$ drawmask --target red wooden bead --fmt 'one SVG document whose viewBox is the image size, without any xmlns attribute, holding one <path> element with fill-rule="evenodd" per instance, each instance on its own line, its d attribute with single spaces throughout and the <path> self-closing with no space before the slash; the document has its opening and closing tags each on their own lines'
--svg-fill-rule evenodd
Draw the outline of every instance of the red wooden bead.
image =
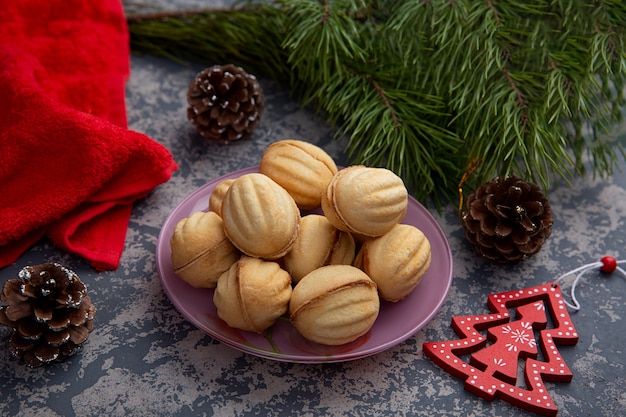
<svg viewBox="0 0 626 417">
<path fill-rule="evenodd" d="M 605 256 L 601 258 L 601 261 L 603 265 L 600 269 L 602 272 L 606 273 L 610 273 L 616 270 L 617 266 L 617 262 L 616 259 L 610 256 Z"/>
</svg>

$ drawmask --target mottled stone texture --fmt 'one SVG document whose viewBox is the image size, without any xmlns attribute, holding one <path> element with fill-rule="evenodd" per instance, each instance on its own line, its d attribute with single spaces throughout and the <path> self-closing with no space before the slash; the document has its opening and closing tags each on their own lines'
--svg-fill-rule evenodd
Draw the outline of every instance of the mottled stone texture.
<svg viewBox="0 0 626 417">
<path fill-rule="evenodd" d="M 185 118 L 186 89 L 201 65 L 183 66 L 152 57 L 132 57 L 132 73 L 127 90 L 127 104 L 130 127 L 153 137 L 171 150 L 180 167 L 172 179 L 135 206 L 119 270 L 96 274 L 83 260 L 60 251 L 43 241 L 21 257 L 16 264 L 0 271 L 0 282 L 13 278 L 23 266 L 57 261 L 78 272 L 98 310 L 95 328 L 81 352 L 64 363 L 32 370 L 12 358 L 6 348 L 9 332 L 0 328 L 0 415 L 41 416 L 318 416 L 340 415 L 351 416 L 525 416 L 530 414 L 499 400 L 489 403 L 463 390 L 463 383 L 437 367 L 421 353 L 422 342 L 456 338 L 450 326 L 451 316 L 485 313 L 487 294 L 546 283 L 565 272 L 608 255 L 626 260 L 626 173 L 619 172 L 609 179 L 580 178 L 548 192 L 555 219 L 552 235 L 539 253 L 522 264 L 503 266 L 479 259 L 466 241 L 453 204 L 445 207 L 440 214 L 432 210 L 448 237 L 454 256 L 454 280 L 445 306 L 427 326 L 404 343 L 372 357 L 338 364 L 305 365 L 276 362 L 240 353 L 197 330 L 179 314 L 163 292 L 155 268 L 155 247 L 160 227 L 172 209 L 190 192 L 212 179 L 238 169 L 258 164 L 263 149 L 273 141 L 289 138 L 308 140 L 322 147 L 343 164 L 342 143 L 333 140 L 331 128 L 311 112 L 289 98 L 289 93 L 270 80 L 260 79 L 266 98 L 265 114 L 251 139 L 223 146 L 205 142 Z M 576 292 L 583 309 L 571 316 L 581 338 L 576 346 L 561 347 L 561 353 L 575 375 L 571 384 L 547 383 L 550 394 L 560 409 L 559 416 L 614 416 L 626 414 L 625 303 L 626 279 L 617 274 L 605 275 L 593 272 L 584 277 Z M 208 2 L 186 0 L 175 2 L 185 8 L 196 7 Z M 617 133 L 626 140 L 626 123 Z"/>
</svg>

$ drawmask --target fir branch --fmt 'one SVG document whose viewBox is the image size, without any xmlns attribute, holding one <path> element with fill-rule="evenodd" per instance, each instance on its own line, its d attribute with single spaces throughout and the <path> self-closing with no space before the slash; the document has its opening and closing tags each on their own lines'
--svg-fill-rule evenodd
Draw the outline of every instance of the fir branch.
<svg viewBox="0 0 626 417">
<path fill-rule="evenodd" d="M 483 161 L 473 174 L 473 184 L 485 182 L 495 175 L 515 174 L 549 187 L 553 178 L 585 173 L 585 155 L 590 157 L 593 173 L 610 175 L 624 151 L 609 134 L 611 127 L 622 120 L 626 74 L 626 6 L 619 0 L 591 1 L 576 0 L 534 1 L 414 0 L 279 0 L 268 3 L 242 3 L 233 9 L 187 12 L 178 15 L 129 17 L 132 50 L 209 63 L 233 62 L 283 82 L 302 100 L 303 105 L 312 104 L 334 125 L 338 126 L 337 134 L 350 136 L 346 150 L 353 163 L 386 166 L 403 177 L 416 197 L 439 196 L 441 189 L 451 198 L 469 160 Z M 220 33 L 220 42 L 215 42 L 214 33 Z"/>
<path fill-rule="evenodd" d="M 281 45 L 283 34 L 283 17 L 277 8 L 267 4 L 245 3 L 225 8 L 219 7 L 202 10 L 161 11 L 137 12 L 138 6 L 132 7 L 133 12 L 127 18 L 131 39 L 131 47 L 134 52 L 163 56 L 178 62 L 185 62 L 189 60 L 205 63 L 221 63 L 226 62 L 255 69 L 258 72 L 276 79 L 288 79 L 290 74 L 285 63 L 286 55 Z"/>
</svg>

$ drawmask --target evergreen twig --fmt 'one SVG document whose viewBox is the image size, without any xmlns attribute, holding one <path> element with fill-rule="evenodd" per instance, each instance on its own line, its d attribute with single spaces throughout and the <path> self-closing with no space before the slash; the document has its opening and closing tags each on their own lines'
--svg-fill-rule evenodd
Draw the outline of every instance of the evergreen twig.
<svg viewBox="0 0 626 417">
<path fill-rule="evenodd" d="M 354 163 L 388 167 L 404 178 L 415 197 L 453 198 L 468 161 L 483 161 L 472 176 L 474 185 L 487 181 L 494 175 L 515 174 L 549 187 L 555 178 L 585 173 L 587 155 L 594 173 L 610 176 L 624 150 L 609 134 L 611 126 L 621 121 L 626 77 L 626 6 L 619 0 L 590 1 L 578 0 L 531 1 L 415 0 L 279 0 L 263 3 L 242 2 L 232 8 L 179 13 L 128 16 L 133 50 L 180 59 L 191 59 L 207 63 L 234 63 L 285 83 L 306 104 L 314 104 L 337 129 L 338 136 L 349 135 L 346 151 Z"/>
</svg>

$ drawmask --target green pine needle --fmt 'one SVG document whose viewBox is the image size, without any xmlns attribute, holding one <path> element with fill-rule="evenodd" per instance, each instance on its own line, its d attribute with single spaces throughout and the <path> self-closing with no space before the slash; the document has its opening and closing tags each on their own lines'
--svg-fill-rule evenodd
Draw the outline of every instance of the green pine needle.
<svg viewBox="0 0 626 417">
<path fill-rule="evenodd" d="M 312 104 L 337 128 L 337 137 L 349 136 L 346 152 L 353 163 L 387 167 L 401 176 L 417 199 L 434 198 L 436 202 L 454 199 L 466 166 L 473 161 L 482 161 L 469 180 L 472 186 L 490 180 L 493 176 L 514 174 L 536 182 L 547 189 L 556 178 L 570 179 L 572 175 L 585 173 L 588 165 L 595 174 L 610 175 L 625 152 L 610 132 L 622 119 L 626 73 L 626 6 L 622 1 L 560 0 L 548 1 L 400 0 L 280 0 L 263 3 L 241 3 L 232 8 L 190 12 L 129 15 L 132 50 L 181 60 L 190 59 L 208 64 L 233 63 L 286 84 L 305 105 Z"/>
</svg>

